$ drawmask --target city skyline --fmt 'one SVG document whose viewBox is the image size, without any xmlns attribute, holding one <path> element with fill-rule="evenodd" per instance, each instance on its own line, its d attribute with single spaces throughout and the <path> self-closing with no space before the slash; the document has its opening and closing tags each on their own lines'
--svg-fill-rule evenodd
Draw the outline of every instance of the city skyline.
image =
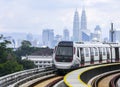
<svg viewBox="0 0 120 87">
<path fill-rule="evenodd" d="M 93 31 L 96 25 L 100 25 L 103 32 L 104 31 L 102 35 L 106 36 L 104 37 L 108 36 L 110 28 L 110 24 L 112 21 L 115 25 L 115 29 L 120 29 L 119 20 L 119 14 L 120 16 L 119 7 L 120 1 L 118 0 L 93 0 L 95 1 L 85 0 L 76 0 L 77 1 L 69 0 L 46 0 L 42 1 L 38 0 L 35 1 L 31 0 L 8 0 L 1 0 L 0 3 L 1 8 L 0 9 L 0 32 L 19 32 L 26 33 L 41 34 L 43 29 L 49 28 L 54 29 L 54 31 L 56 34 L 62 34 L 65 27 L 70 31 L 70 36 L 72 36 L 72 32 L 74 12 L 76 8 L 79 13 L 79 17 L 81 15 L 83 3 L 84 3 L 86 12 L 87 20 L 87 26 L 89 30 Z"/>
</svg>

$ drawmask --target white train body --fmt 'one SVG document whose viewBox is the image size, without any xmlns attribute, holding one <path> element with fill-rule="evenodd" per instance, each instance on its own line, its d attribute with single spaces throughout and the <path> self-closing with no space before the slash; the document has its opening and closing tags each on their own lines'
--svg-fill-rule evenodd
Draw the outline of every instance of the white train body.
<svg viewBox="0 0 120 87">
<path fill-rule="evenodd" d="M 63 70 L 67 69 L 71 69 L 78 68 L 78 67 L 90 65 L 95 64 L 107 63 L 114 62 L 119 62 L 120 58 L 120 44 L 112 44 L 108 43 L 110 44 L 105 43 L 107 44 L 99 43 L 74 43 L 71 41 L 62 41 L 60 42 L 59 42 L 54 51 L 53 58 L 53 63 L 56 69 L 65 69 Z"/>
</svg>

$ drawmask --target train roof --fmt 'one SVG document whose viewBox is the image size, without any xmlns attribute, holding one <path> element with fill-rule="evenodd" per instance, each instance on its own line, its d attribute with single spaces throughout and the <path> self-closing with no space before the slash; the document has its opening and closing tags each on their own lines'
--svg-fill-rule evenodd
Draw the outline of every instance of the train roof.
<svg viewBox="0 0 120 87">
<path fill-rule="evenodd" d="M 120 43 L 109 43 L 95 42 L 80 42 L 66 41 L 61 41 L 58 43 L 58 47 L 59 45 L 62 46 L 69 46 L 82 47 L 112 47 L 110 46 L 115 47 L 120 47 Z"/>
<path fill-rule="evenodd" d="M 74 46 L 83 47 L 112 47 L 110 46 L 115 47 L 120 47 L 120 43 L 107 43 L 95 42 L 76 42 L 75 41 Z"/>
<path fill-rule="evenodd" d="M 58 47 L 59 45 L 62 46 L 73 46 L 73 42 L 71 41 L 61 41 L 58 43 Z"/>
<path fill-rule="evenodd" d="M 74 46 L 79 47 L 110 47 L 110 45 L 109 44 L 97 43 L 84 43 L 78 44 L 80 43 L 74 43 Z"/>
</svg>

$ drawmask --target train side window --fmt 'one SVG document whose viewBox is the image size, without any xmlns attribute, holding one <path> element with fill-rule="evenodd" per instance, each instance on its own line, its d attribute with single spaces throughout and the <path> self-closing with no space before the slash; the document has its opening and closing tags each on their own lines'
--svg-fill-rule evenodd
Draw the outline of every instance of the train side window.
<svg viewBox="0 0 120 87">
<path fill-rule="evenodd" d="M 99 48 L 99 53 L 102 54 L 102 48 Z"/>
<path fill-rule="evenodd" d="M 98 50 L 99 49 L 95 48 L 95 56 L 98 56 Z"/>
<path fill-rule="evenodd" d="M 83 48 L 80 48 L 80 54 L 83 55 L 84 55 L 84 51 Z"/>
<path fill-rule="evenodd" d="M 93 57 L 94 55 L 94 48 L 90 48 L 90 52 Z"/>
<path fill-rule="evenodd" d="M 105 48 L 103 48 L 103 55 L 105 55 Z"/>
<path fill-rule="evenodd" d="M 89 57 L 89 49 L 87 48 L 85 48 L 86 57 Z"/>
</svg>

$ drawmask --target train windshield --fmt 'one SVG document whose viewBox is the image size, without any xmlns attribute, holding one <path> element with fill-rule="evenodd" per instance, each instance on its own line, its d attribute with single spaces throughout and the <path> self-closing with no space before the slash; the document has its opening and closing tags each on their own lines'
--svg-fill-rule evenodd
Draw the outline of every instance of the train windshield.
<svg viewBox="0 0 120 87">
<path fill-rule="evenodd" d="M 72 56 L 73 54 L 73 47 L 58 47 L 57 50 L 56 55 L 67 56 Z"/>
</svg>

